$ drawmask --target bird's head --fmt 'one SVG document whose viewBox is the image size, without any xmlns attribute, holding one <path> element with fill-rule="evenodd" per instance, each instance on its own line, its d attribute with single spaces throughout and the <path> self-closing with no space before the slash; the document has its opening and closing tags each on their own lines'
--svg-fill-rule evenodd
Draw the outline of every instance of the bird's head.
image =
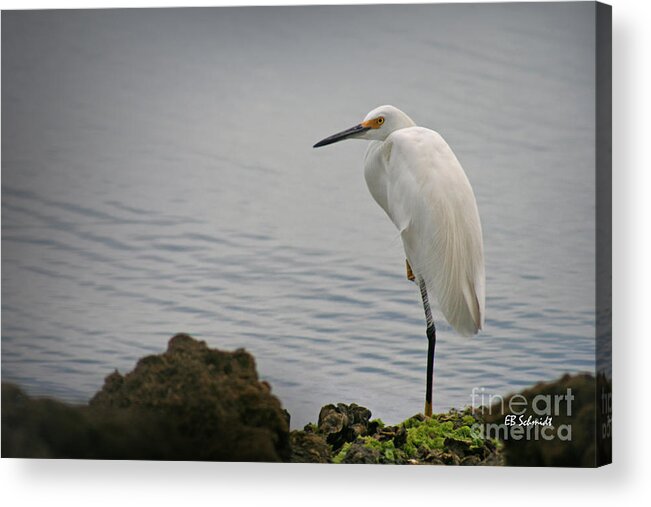
<svg viewBox="0 0 651 507">
<path fill-rule="evenodd" d="M 314 148 L 325 146 L 346 139 L 385 140 L 393 131 L 416 125 L 405 113 L 391 105 L 384 105 L 374 109 L 368 113 L 362 122 L 350 128 L 328 137 L 315 144 Z"/>
</svg>

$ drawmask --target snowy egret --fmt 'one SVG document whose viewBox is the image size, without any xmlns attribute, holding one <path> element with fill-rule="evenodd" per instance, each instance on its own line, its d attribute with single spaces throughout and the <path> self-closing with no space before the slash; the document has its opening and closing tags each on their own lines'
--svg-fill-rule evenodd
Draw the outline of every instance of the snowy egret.
<svg viewBox="0 0 651 507">
<path fill-rule="evenodd" d="M 385 105 L 372 110 L 361 123 L 315 143 L 314 148 L 323 146 L 347 139 L 363 139 L 371 141 L 365 156 L 364 174 L 371 195 L 389 217 L 400 233 L 406 256 L 407 278 L 418 283 L 425 312 L 428 350 L 425 415 L 432 416 L 432 389 L 436 331 L 430 307 L 428 293 L 435 296 L 444 317 L 460 335 L 469 336 L 476 334 L 484 326 L 485 292 L 485 279 L 481 223 L 473 190 L 465 173 L 450 147 L 437 132 L 417 126 L 409 116 L 393 106 Z"/>
</svg>

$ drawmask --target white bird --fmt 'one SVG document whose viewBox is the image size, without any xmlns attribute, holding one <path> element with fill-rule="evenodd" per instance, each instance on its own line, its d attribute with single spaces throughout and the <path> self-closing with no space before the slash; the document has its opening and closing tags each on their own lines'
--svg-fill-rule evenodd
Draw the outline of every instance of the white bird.
<svg viewBox="0 0 651 507">
<path fill-rule="evenodd" d="M 436 332 L 427 294 L 435 296 L 443 315 L 454 329 L 463 336 L 475 335 L 484 325 L 485 299 L 485 280 L 482 231 L 476 200 L 468 178 L 452 150 L 441 136 L 433 130 L 417 126 L 409 116 L 393 106 L 385 105 L 372 110 L 358 125 L 328 137 L 315 144 L 315 148 L 347 139 L 370 139 L 364 162 L 364 174 L 371 195 L 389 217 L 400 233 L 406 255 L 407 277 L 419 285 L 426 317 L 428 344 L 428 355 L 425 415 L 432 416 L 432 386 Z"/>
</svg>

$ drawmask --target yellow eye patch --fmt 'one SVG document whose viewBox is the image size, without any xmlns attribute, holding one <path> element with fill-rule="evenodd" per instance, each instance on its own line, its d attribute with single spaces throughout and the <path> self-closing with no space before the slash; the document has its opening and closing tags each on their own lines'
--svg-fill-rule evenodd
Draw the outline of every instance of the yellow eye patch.
<svg viewBox="0 0 651 507">
<path fill-rule="evenodd" d="M 385 121 L 384 117 L 380 116 L 380 117 L 366 121 L 361 123 L 362 126 L 366 128 L 377 129 L 381 127 L 384 123 Z"/>
</svg>

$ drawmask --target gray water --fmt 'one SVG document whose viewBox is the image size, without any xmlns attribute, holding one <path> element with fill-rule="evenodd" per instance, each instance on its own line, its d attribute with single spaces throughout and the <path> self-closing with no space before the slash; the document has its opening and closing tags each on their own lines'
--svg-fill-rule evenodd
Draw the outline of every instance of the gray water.
<svg viewBox="0 0 651 507">
<path fill-rule="evenodd" d="M 2 379 L 18 382 L 34 395 L 55 395 L 71 401 L 87 401 L 115 368 L 126 373 L 142 355 L 163 352 L 170 336 L 183 330 L 219 349 L 244 347 L 255 355 L 259 371 L 291 413 L 294 428 L 316 419 L 319 407 L 328 402 L 358 402 L 392 423 L 423 409 L 426 352 L 423 315 L 417 288 L 405 279 L 404 256 L 398 233 L 367 192 L 361 169 L 365 144 L 356 140 L 313 151 L 313 142 L 360 121 L 368 110 L 386 102 L 400 107 L 420 124 L 439 131 L 456 152 L 474 188 L 484 229 L 487 283 L 486 331 L 469 340 L 457 336 L 439 319 L 434 409 L 468 405 L 473 386 L 498 395 L 569 372 L 594 370 L 594 190 L 594 4 L 400 6 L 12 12 L 2 14 Z"/>
</svg>

